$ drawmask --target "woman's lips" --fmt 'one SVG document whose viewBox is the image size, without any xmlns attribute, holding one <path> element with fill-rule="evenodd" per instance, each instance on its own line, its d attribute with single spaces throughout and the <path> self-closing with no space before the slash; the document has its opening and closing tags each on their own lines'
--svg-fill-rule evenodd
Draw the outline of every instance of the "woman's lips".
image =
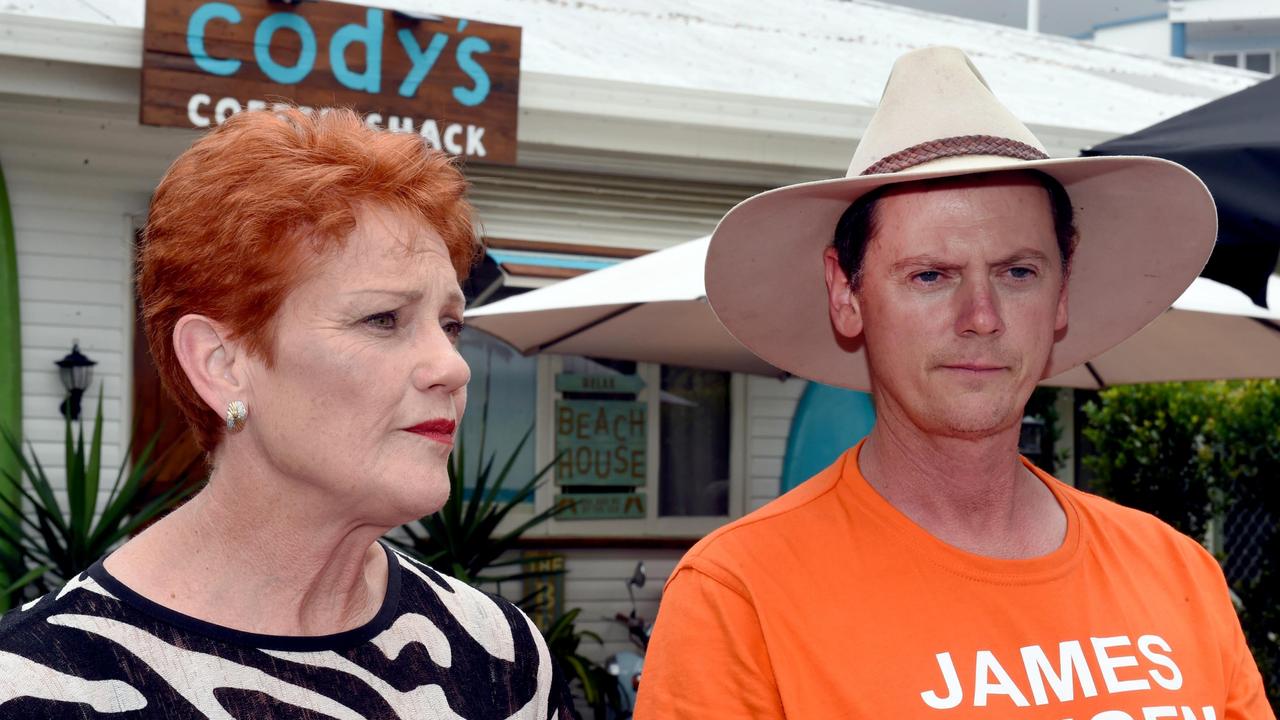
<svg viewBox="0 0 1280 720">
<path fill-rule="evenodd" d="M 405 429 L 407 431 L 447 445 L 452 445 L 456 428 L 456 421 L 441 419 L 427 421 Z"/>
</svg>

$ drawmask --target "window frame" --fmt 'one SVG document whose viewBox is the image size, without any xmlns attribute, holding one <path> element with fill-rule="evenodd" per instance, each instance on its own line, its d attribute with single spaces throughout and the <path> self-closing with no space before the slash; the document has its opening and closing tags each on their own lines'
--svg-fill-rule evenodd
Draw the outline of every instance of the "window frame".
<svg viewBox="0 0 1280 720">
<path fill-rule="evenodd" d="M 730 373 L 730 435 L 729 464 L 730 480 L 728 514 L 721 516 L 658 517 L 658 508 L 661 416 L 660 401 L 661 364 L 637 363 L 637 375 L 645 382 L 645 389 L 637 395 L 637 400 L 646 403 L 648 424 L 646 480 L 643 490 L 646 497 L 645 518 L 559 521 L 553 518 L 529 534 L 557 537 L 699 537 L 743 515 L 746 501 L 747 413 L 746 377 L 738 373 Z M 539 469 L 555 458 L 554 407 L 559 395 L 555 390 L 555 377 L 565 365 L 559 356 L 543 355 L 539 357 L 537 393 L 535 464 Z M 538 512 L 551 507 L 558 491 L 553 470 L 546 475 L 547 481 L 535 494 L 534 512 Z"/>
<path fill-rule="evenodd" d="M 1272 48 L 1256 48 L 1241 50 L 1206 51 L 1199 59 L 1204 62 L 1225 67 L 1234 67 L 1238 69 L 1247 69 L 1247 55 L 1264 55 L 1269 58 L 1270 69 L 1264 72 L 1272 76 L 1280 75 L 1280 49 Z M 1226 65 L 1216 62 L 1215 58 L 1229 58 L 1234 58 L 1234 64 Z"/>
</svg>

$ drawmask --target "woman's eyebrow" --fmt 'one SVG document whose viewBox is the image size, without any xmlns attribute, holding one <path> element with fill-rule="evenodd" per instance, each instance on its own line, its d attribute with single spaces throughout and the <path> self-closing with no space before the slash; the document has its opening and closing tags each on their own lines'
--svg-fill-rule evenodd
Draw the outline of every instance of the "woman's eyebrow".
<svg viewBox="0 0 1280 720">
<path fill-rule="evenodd" d="M 408 290 L 375 288 L 368 288 L 349 291 L 345 295 L 356 295 L 375 294 L 395 296 L 403 299 L 408 302 L 417 301 L 423 297 L 423 292 L 419 290 Z"/>
</svg>

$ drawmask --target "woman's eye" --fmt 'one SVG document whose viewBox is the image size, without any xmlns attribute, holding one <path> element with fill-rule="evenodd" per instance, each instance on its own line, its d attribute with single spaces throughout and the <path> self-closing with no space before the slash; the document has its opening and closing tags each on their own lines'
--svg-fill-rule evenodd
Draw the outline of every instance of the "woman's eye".
<svg viewBox="0 0 1280 720">
<path fill-rule="evenodd" d="M 397 321 L 397 315 L 395 311 L 387 311 L 389 312 L 377 313 L 366 318 L 362 321 L 369 326 L 381 330 L 386 330 L 395 329 Z"/>
<path fill-rule="evenodd" d="M 941 278 L 941 271 L 924 271 L 914 275 L 915 279 L 928 284 L 934 283 Z"/>
<path fill-rule="evenodd" d="M 457 341 L 465 327 L 464 322 L 453 320 L 448 321 L 442 326 L 445 332 L 452 340 Z"/>
</svg>

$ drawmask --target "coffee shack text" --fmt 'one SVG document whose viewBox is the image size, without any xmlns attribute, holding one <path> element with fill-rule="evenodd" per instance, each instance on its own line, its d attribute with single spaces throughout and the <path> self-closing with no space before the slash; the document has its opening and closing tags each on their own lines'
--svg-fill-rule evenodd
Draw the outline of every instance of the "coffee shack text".
<svg viewBox="0 0 1280 720">
<path fill-rule="evenodd" d="M 221 123 L 236 112 L 295 104 L 308 112 L 339 106 L 355 107 L 372 127 L 419 134 L 428 144 L 456 155 L 488 162 L 514 162 L 520 38 L 520 28 L 439 16 L 410 17 L 383 9 L 326 2 L 287 6 L 262 0 L 199 2 L 195 0 L 148 0 L 144 46 L 142 123 L 203 129 Z"/>
</svg>

